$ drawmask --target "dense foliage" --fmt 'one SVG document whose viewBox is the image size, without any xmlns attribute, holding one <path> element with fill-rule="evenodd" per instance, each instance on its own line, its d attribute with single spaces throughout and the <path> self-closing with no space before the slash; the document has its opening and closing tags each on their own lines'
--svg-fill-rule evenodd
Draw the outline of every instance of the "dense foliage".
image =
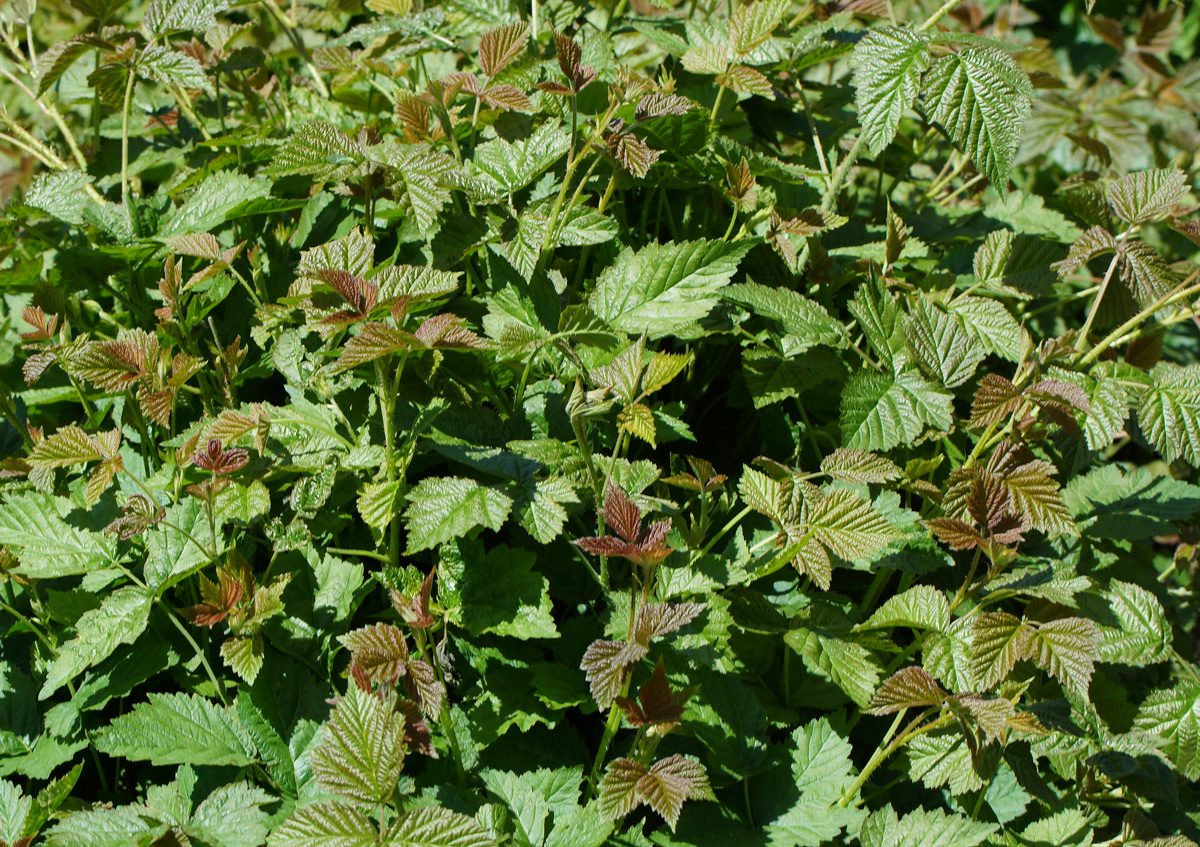
<svg viewBox="0 0 1200 847">
<path fill-rule="evenodd" d="M 1111 2 L 668 2 L 328 0 L 9 0 L 0 10 L 0 315 L 0 843 L 61 845 L 592 847 L 606 845 L 1191 845 L 1200 825 L 1200 638 L 1195 601 L 1200 509 L 1200 233 L 1195 177 L 1200 165 L 1200 6 Z"/>
</svg>

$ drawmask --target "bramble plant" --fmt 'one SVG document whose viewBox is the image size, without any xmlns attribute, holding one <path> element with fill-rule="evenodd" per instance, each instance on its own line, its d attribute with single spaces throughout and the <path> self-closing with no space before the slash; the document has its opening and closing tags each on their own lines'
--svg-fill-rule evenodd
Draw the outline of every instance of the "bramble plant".
<svg viewBox="0 0 1200 847">
<path fill-rule="evenodd" d="M 1106 0 L 603 1 L 315 0 L 7 0 L 0 8 L 0 415 L 0 845 L 250 847 L 545 847 L 1190 845 L 1200 840 L 1200 634 L 1195 597 L 1200 550 L 1200 4 Z"/>
</svg>

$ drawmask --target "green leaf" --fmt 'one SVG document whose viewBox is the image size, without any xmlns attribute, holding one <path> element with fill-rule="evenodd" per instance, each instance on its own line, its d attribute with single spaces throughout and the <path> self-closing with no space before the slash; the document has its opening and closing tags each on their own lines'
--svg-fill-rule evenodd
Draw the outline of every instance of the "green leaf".
<svg viewBox="0 0 1200 847">
<path fill-rule="evenodd" d="M 411 810 L 401 815 L 388 830 L 385 843 L 390 847 L 495 847 L 496 843 L 473 818 L 438 807 L 425 807 Z"/>
<path fill-rule="evenodd" d="M 867 501 L 848 489 L 839 488 L 832 490 L 810 507 L 807 523 L 807 532 L 831 552 L 845 560 L 850 561 L 869 556 L 886 546 L 899 537 L 899 533 L 891 523 Z"/>
<path fill-rule="evenodd" d="M 861 847 L 975 847 L 983 842 L 998 828 L 996 824 L 978 822 L 958 814 L 948 814 L 941 810 L 916 810 L 899 819 L 890 804 L 873 813 L 864 824 L 860 837 Z"/>
<path fill-rule="evenodd" d="M 977 282 L 986 289 L 1027 298 L 1044 294 L 1058 277 L 1051 265 L 1061 257 L 1061 248 L 1032 234 L 1015 233 L 1009 229 L 999 229 L 989 233 L 976 252 L 973 261 L 973 271 Z"/>
<path fill-rule="evenodd" d="M 601 273 L 589 302 L 595 314 L 615 328 L 632 333 L 646 332 L 650 338 L 659 338 L 676 332 L 708 315 L 717 302 L 720 291 L 730 280 L 751 245 L 747 243 L 692 241 L 649 245 L 638 251 L 627 248 Z"/>
<path fill-rule="evenodd" d="M 1154 691 L 1143 702 L 1134 721 L 1133 728 L 1161 738 L 1164 743 L 1161 749 L 1168 757 L 1177 771 L 1191 781 L 1200 779 L 1200 683 L 1184 682 L 1171 689 Z"/>
<path fill-rule="evenodd" d="M 215 15 L 224 11 L 231 5 L 225 0 L 151 0 L 146 10 L 142 24 L 145 31 L 152 36 L 161 36 L 176 32 L 192 30 L 199 31 L 217 25 Z"/>
<path fill-rule="evenodd" d="M 1154 595 L 1137 585 L 1113 579 L 1107 589 L 1079 597 L 1080 608 L 1097 624 L 1098 638 L 1095 654 L 1096 661 L 1139 667 L 1169 660 L 1172 654 L 1172 629 L 1162 606 Z"/>
<path fill-rule="evenodd" d="M 460 541 L 459 548 L 463 552 L 464 568 L 460 587 L 462 603 L 462 624 L 475 637 L 486 633 L 523 639 L 538 638 L 555 638 L 559 635 L 552 612 L 548 579 L 533 569 L 537 557 L 531 552 L 501 544 L 494 547 L 485 554 L 481 543 Z"/>
<path fill-rule="evenodd" d="M 886 483 L 900 478 L 902 474 L 899 467 L 885 457 L 864 451 L 838 447 L 821 461 L 821 472 L 835 479 L 852 483 Z"/>
<path fill-rule="evenodd" d="M 1129 224 L 1143 224 L 1169 213 L 1188 191 L 1188 177 L 1178 169 L 1156 169 L 1123 175 L 1107 187 L 1107 201 L 1119 218 Z"/>
<path fill-rule="evenodd" d="M 407 496 L 409 505 L 404 514 L 408 532 L 407 555 L 442 544 L 460 536 L 479 525 L 497 531 L 507 518 L 513 504 L 512 498 L 500 491 L 486 487 L 473 480 L 459 477 L 441 477 L 422 480 Z"/>
<path fill-rule="evenodd" d="M 450 202 L 450 192 L 446 185 L 456 167 L 453 159 L 423 144 L 393 146 L 386 149 L 384 160 L 404 186 L 406 198 L 419 230 L 424 233 L 430 231 L 444 206 Z"/>
<path fill-rule="evenodd" d="M 223 847 L 259 847 L 267 837 L 267 816 L 262 807 L 273 803 L 278 799 L 259 788 L 243 784 L 232 784 L 218 788 L 200 803 L 193 813 L 187 830 L 194 833 L 209 843 L 219 844 Z"/>
<path fill-rule="evenodd" d="M 570 145 L 570 134 L 557 122 L 542 123 L 529 137 L 512 142 L 499 138 L 480 145 L 476 150 L 472 160 L 475 166 L 492 178 L 510 195 L 529 185 L 549 169 L 557 161 L 568 152 Z"/>
<path fill-rule="evenodd" d="M 109 755 L 164 765 L 182 764 L 247 766 L 254 761 L 255 745 L 232 708 L 223 708 L 197 695 L 150 693 L 146 702 L 140 703 L 130 711 L 118 717 L 95 737 L 96 748 Z"/>
<path fill-rule="evenodd" d="M 1030 654 L 1033 629 L 1018 618 L 1005 612 L 989 612 L 978 615 L 974 618 L 971 636 L 972 670 L 977 677 L 982 690 L 989 690 L 1005 679 L 1015 666 L 1017 662 Z"/>
<path fill-rule="evenodd" d="M 950 623 L 950 607 L 943 592 L 930 585 L 918 585 L 890 598 L 879 607 L 863 625 L 864 628 L 875 628 L 901 626 L 944 632 L 948 630 Z"/>
<path fill-rule="evenodd" d="M 15 844 L 25 833 L 25 825 L 32 808 L 32 798 L 25 796 L 17 786 L 5 780 L 0 780 L 0 840 L 7 844 Z"/>
<path fill-rule="evenodd" d="M 83 430 L 75 426 L 64 426 L 36 444 L 30 452 L 28 460 L 32 466 L 40 468 L 67 467 L 95 460 L 99 460 L 103 457 L 97 442 Z"/>
<path fill-rule="evenodd" d="M 292 132 L 288 139 L 277 151 L 266 171 L 271 175 L 305 174 L 321 180 L 337 181 L 349 177 L 367 158 L 361 145 L 340 129 L 324 120 L 314 120 L 305 123 Z"/>
<path fill-rule="evenodd" d="M 850 62 L 852 68 L 858 119 L 872 155 L 877 155 L 890 144 L 906 111 L 912 106 L 920 86 L 920 80 L 930 61 L 928 37 L 922 33 L 893 27 L 882 27 L 870 31 L 855 47 Z"/>
<path fill-rule="evenodd" d="M 754 2 L 735 6 L 729 22 L 729 45 L 738 54 L 743 56 L 750 53 L 765 42 L 778 25 L 790 6 L 788 0 L 758 0 Z"/>
<path fill-rule="evenodd" d="M 961 323 L 973 340 L 977 341 L 989 352 L 999 355 L 1008 361 L 1019 362 L 1025 345 L 1026 335 L 1021 326 L 1002 302 L 983 297 L 961 296 L 948 303 L 948 309 Z"/>
<path fill-rule="evenodd" d="M 210 95 L 216 93 L 201 64 L 192 56 L 160 44 L 146 46 L 137 57 L 136 73 L 143 78 L 169 86 L 176 86 L 183 89 L 201 89 Z"/>
<path fill-rule="evenodd" d="M 1157 475 L 1146 468 L 1134 468 L 1127 471 L 1116 465 L 1102 465 L 1070 481 L 1063 493 L 1064 502 L 1075 516 L 1082 534 L 1090 537 L 1135 540 L 1176 533 L 1181 525 L 1200 509 L 1200 487 L 1166 476 Z"/>
<path fill-rule="evenodd" d="M 211 231 L 226 222 L 232 212 L 244 203 L 270 196 L 270 183 L 267 179 L 249 177 L 244 174 L 231 171 L 218 171 L 205 180 L 189 198 L 177 209 L 169 220 L 160 230 L 159 235 L 163 238 Z"/>
<path fill-rule="evenodd" d="M 960 729 L 951 727 L 918 736 L 910 740 L 905 749 L 909 767 L 909 778 L 915 782 L 919 780 L 926 788 L 935 790 L 946 787 L 951 795 L 959 796 L 980 790 L 985 783 L 977 772 L 970 747 Z"/>
<path fill-rule="evenodd" d="M 1030 112 L 1033 88 L 1026 73 L 1007 52 L 995 47 L 970 47 L 941 57 L 930 69 L 923 82 L 923 96 L 931 120 L 941 124 L 959 149 L 968 155 L 979 170 L 1002 192 L 1006 189 L 1013 158 L 1019 145 L 1024 121 Z"/>
<path fill-rule="evenodd" d="M 395 791 L 405 756 L 406 746 L 404 742 L 405 720 L 393 707 L 393 703 L 363 691 L 352 683 L 324 728 L 322 740 L 312 754 L 312 771 L 322 789 L 368 807 L 376 807 L 386 801 Z"/>
<path fill-rule="evenodd" d="M 802 657 L 806 665 L 811 671 L 828 679 L 843 690 L 857 704 L 863 708 L 870 701 L 879 684 L 880 669 L 874 658 L 867 649 L 856 643 L 826 632 L 805 628 L 798 628 L 785 634 L 785 642 Z"/>
<path fill-rule="evenodd" d="M 70 501 L 38 492 L 33 492 L 7 499 L 0 511 L 0 544 L 14 546 L 21 564 L 16 572 L 35 579 L 45 579 L 80 574 L 113 565 L 117 558 L 117 538 L 86 527 L 86 516 L 82 527 L 76 519 Z"/>
<path fill-rule="evenodd" d="M 877 715 L 889 714 L 909 708 L 918 708 L 939 706 L 947 700 L 947 694 L 930 674 L 919 666 L 911 666 L 898 671 L 884 681 L 868 705 L 869 713 Z"/>
<path fill-rule="evenodd" d="M 1179 366 L 1161 365 L 1153 372 L 1154 383 L 1152 387 L 1143 393 L 1137 409 L 1138 426 L 1147 439 L 1161 455 L 1171 461 L 1182 458 L 1194 466 L 1200 464 L 1200 365 Z"/>
<path fill-rule="evenodd" d="M 136 807 L 125 806 L 117 808 L 97 807 L 89 810 L 73 812 L 67 815 L 46 834 L 47 844 L 53 847 L 124 847 L 139 843 L 140 839 L 151 831 L 151 827 L 138 812 Z"/>
<path fill-rule="evenodd" d="M 1032 660 L 1061 682 L 1066 689 L 1086 698 L 1093 670 L 1097 641 L 1097 629 L 1093 621 L 1077 617 L 1067 617 L 1039 624 L 1033 635 L 1029 651 Z"/>
<path fill-rule="evenodd" d="M 927 425 L 946 431 L 952 426 L 951 396 L 943 390 L 934 386 L 914 371 L 906 371 L 894 376 L 863 370 L 851 377 L 844 388 L 841 404 L 841 428 L 844 447 L 866 450 L 889 450 L 899 445 L 912 443 L 923 433 Z"/>
<path fill-rule="evenodd" d="M 759 315 L 781 322 L 786 332 L 795 338 L 794 353 L 819 345 L 842 347 L 846 345 L 846 332 L 844 326 L 830 316 L 824 307 L 793 290 L 784 288 L 773 288 L 750 282 L 730 285 L 723 289 L 721 295 L 725 299 L 744 305 Z"/>
<path fill-rule="evenodd" d="M 269 847 L 371 847 L 378 844 L 379 831 L 367 815 L 351 806 L 337 802 L 317 802 L 305 806 L 292 815 L 283 825 L 272 833 L 268 843 Z"/>
<path fill-rule="evenodd" d="M 925 297 L 918 297 L 912 305 L 905 326 L 905 335 L 912 358 L 926 375 L 947 388 L 957 387 L 970 379 L 986 353 L 977 336 L 973 337 L 959 320 L 943 311 Z"/>
<path fill-rule="evenodd" d="M 46 678 L 38 698 L 44 700 L 83 671 L 108 657 L 120 644 L 132 644 L 147 626 L 153 598 L 144 588 L 126 586 L 106 595 L 98 608 L 85 612 L 75 623 L 75 637 L 61 645 L 57 653 L 46 669 Z"/>
</svg>

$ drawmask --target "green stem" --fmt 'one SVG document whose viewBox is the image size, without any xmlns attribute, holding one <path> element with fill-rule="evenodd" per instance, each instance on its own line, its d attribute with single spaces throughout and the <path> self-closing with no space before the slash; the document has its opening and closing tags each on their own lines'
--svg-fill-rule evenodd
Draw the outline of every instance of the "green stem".
<svg viewBox="0 0 1200 847">
<path fill-rule="evenodd" d="M 131 68 L 129 69 L 124 97 L 122 115 L 122 144 L 121 177 L 122 203 L 128 217 L 132 222 L 132 214 L 128 202 L 129 186 L 128 175 L 129 121 L 132 104 L 132 97 L 135 81 L 135 76 Z"/>
<path fill-rule="evenodd" d="M 1105 350 L 1122 340 L 1125 334 L 1137 328 L 1148 318 L 1161 309 L 1174 304 L 1191 295 L 1200 293 L 1200 284 L 1194 285 L 1187 284 L 1198 276 L 1193 274 L 1173 293 L 1169 294 L 1149 305 L 1104 338 L 1079 360 L 1078 365 L 1083 366 L 1089 365 L 1101 356 Z"/>
<path fill-rule="evenodd" d="M 1086 345 L 1091 329 L 1107 290 L 1109 284 L 1115 272 L 1122 254 L 1122 249 L 1128 238 L 1135 228 L 1131 226 L 1118 239 L 1116 251 L 1100 284 L 1099 289 L 1093 301 L 1083 325 L 1076 340 L 1076 349 L 1082 351 Z"/>
<path fill-rule="evenodd" d="M 229 702 L 223 687 L 214 672 L 204 652 L 172 609 L 164 601 L 159 601 L 159 605 L 163 608 L 169 619 L 184 637 L 202 663 L 207 675 L 214 686 L 223 705 L 228 706 Z"/>
<path fill-rule="evenodd" d="M 390 563 L 389 556 L 373 551 L 354 549 L 329 547 L 325 550 L 331 553 L 343 555 L 350 555 L 375 559 L 385 563 Z"/>
<path fill-rule="evenodd" d="M 923 726 L 919 724 L 939 709 L 935 707 L 926 710 L 909 724 L 907 728 L 886 746 L 877 750 L 856 780 L 842 796 L 839 806 L 843 808 L 847 807 L 859 793 L 870 777 L 887 759 L 893 753 L 914 737 L 944 725 L 954 719 L 954 715 L 945 715 Z"/>
<path fill-rule="evenodd" d="M 981 558 L 982 550 L 977 547 L 967 576 L 950 605 L 950 611 L 953 612 L 964 599 L 976 574 Z"/>
<path fill-rule="evenodd" d="M 963 0 L 948 0 L 944 4 L 929 17 L 917 30 L 917 32 L 925 32 L 931 28 L 947 14 L 955 8 Z"/>
<path fill-rule="evenodd" d="M 394 417 L 395 405 L 395 384 L 390 380 L 382 359 L 376 359 L 375 366 L 377 381 L 377 390 L 384 433 L 386 455 L 385 460 L 385 473 L 388 484 L 396 481 Z M 388 561 L 392 567 L 399 567 L 399 516 L 393 512 L 389 527 Z M 397 382 L 406 358 L 406 354 L 397 371 Z"/>
<path fill-rule="evenodd" d="M 723 85 L 718 87 L 718 92 L 713 105 L 710 115 L 710 124 L 715 124 L 725 89 Z"/>
<path fill-rule="evenodd" d="M 850 149 L 840 162 L 831 180 L 821 203 L 821 210 L 826 211 L 831 211 L 835 204 L 842 185 L 851 167 L 856 160 L 866 142 L 865 132 L 860 134 Z"/>
<path fill-rule="evenodd" d="M 417 628 L 414 632 L 414 637 L 423 659 L 434 668 L 438 680 L 442 685 L 445 692 L 439 712 L 439 720 L 454 758 L 457 777 L 460 785 L 466 785 L 466 777 L 461 750 L 450 719 L 448 696 L 444 675 L 436 647 L 430 650 L 424 631 Z"/>
</svg>

